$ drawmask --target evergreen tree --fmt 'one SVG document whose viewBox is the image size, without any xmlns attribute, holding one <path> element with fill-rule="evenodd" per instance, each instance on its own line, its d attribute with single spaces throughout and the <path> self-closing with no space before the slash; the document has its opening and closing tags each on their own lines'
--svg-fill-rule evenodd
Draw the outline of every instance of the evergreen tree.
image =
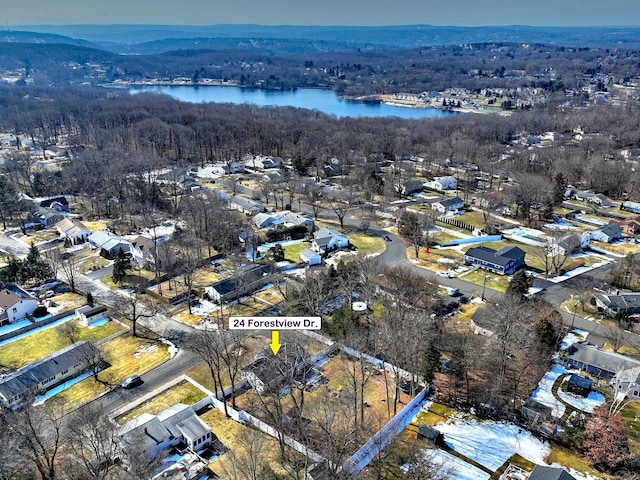
<svg viewBox="0 0 640 480">
<path fill-rule="evenodd" d="M 118 284 L 123 281 L 126 276 L 126 269 L 130 268 L 130 264 L 129 259 L 122 249 L 119 249 L 114 261 L 112 274 L 112 278 L 114 283 Z"/>
<path fill-rule="evenodd" d="M 38 247 L 32 242 L 29 249 L 26 259 L 26 264 L 32 266 L 30 265 L 35 265 L 39 262 L 40 258 L 40 253 Z"/>
<path fill-rule="evenodd" d="M 523 268 L 514 274 L 506 290 L 506 294 L 511 296 L 515 296 L 519 298 L 525 298 L 525 296 L 528 292 L 529 288 L 533 285 L 533 279 L 526 275 L 526 274 Z"/>
<path fill-rule="evenodd" d="M 553 204 L 558 205 L 562 203 L 564 199 L 564 194 L 567 188 L 567 181 L 561 172 L 556 174 L 554 179 L 553 198 Z"/>
<path fill-rule="evenodd" d="M 435 373 L 440 370 L 441 352 L 436 348 L 431 341 L 423 353 L 423 369 L 422 373 L 425 383 L 431 383 L 435 377 Z"/>
<path fill-rule="evenodd" d="M 94 304 L 94 301 L 93 296 L 91 292 L 87 292 L 86 296 L 86 300 L 87 304 L 92 305 Z"/>
</svg>

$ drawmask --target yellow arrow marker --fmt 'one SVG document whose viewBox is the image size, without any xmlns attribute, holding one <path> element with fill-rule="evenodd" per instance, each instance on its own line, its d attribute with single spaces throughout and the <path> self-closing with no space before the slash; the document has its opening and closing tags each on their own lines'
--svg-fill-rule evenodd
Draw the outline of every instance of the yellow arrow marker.
<svg viewBox="0 0 640 480">
<path fill-rule="evenodd" d="M 279 341 L 279 331 L 273 331 L 272 330 L 271 335 L 272 340 L 270 344 L 269 344 L 275 356 L 276 355 L 280 349 L 281 345 Z"/>
</svg>

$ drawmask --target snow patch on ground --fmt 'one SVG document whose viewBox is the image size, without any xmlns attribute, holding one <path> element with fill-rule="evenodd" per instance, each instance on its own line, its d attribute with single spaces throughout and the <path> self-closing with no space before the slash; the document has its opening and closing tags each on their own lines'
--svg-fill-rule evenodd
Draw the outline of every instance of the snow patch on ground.
<svg viewBox="0 0 640 480">
<path fill-rule="evenodd" d="M 516 452 L 534 463 L 543 464 L 546 457 L 551 452 L 548 444 L 537 439 L 529 432 L 509 423 L 487 422 L 481 423 L 475 420 L 456 419 L 451 423 L 440 423 L 434 427 L 444 434 L 445 441 L 451 448 L 473 460 L 495 471 Z"/>
<path fill-rule="evenodd" d="M 539 382 L 538 386 L 531 396 L 532 399 L 542 404 L 549 406 L 552 410 L 552 415 L 557 418 L 561 418 L 565 412 L 566 408 L 561 401 L 556 398 L 552 392 L 553 385 L 558 377 L 569 372 L 564 367 L 557 365 L 553 365 L 551 368 Z"/>
<path fill-rule="evenodd" d="M 450 478 L 457 480 L 485 480 L 489 479 L 490 475 L 474 466 L 442 450 L 425 450 L 425 456 L 438 468 L 450 468 Z"/>
<path fill-rule="evenodd" d="M 590 332 L 584 330 L 574 329 L 565 336 L 563 340 L 561 345 L 560 350 L 566 350 L 571 347 L 574 343 L 585 341 Z"/>
<path fill-rule="evenodd" d="M 604 404 L 606 400 L 603 394 L 593 391 L 592 390 L 586 398 L 564 391 L 560 387 L 557 392 L 560 399 L 577 409 L 587 413 L 591 413 L 599 406 Z"/>
<path fill-rule="evenodd" d="M 162 338 L 159 340 L 164 344 L 168 345 L 168 352 L 170 355 L 170 359 L 174 358 L 175 356 L 178 352 L 178 347 L 176 347 L 173 343 L 166 339 Z"/>
</svg>

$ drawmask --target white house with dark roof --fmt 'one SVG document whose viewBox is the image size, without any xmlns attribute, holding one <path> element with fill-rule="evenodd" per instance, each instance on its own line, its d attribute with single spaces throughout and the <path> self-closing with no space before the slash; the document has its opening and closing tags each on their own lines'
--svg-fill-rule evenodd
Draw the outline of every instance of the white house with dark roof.
<svg viewBox="0 0 640 480">
<path fill-rule="evenodd" d="M 82 341 L 73 344 L 45 358 L 30 364 L 0 378 L 0 403 L 8 408 L 13 408 L 56 386 L 89 370 L 99 357 L 99 352 L 90 342 Z"/>
<path fill-rule="evenodd" d="M 454 197 L 448 197 L 444 199 L 435 202 L 431 204 L 431 207 L 434 211 L 445 214 L 445 213 L 452 212 L 462 209 L 464 206 L 463 200 L 456 196 Z"/>
<path fill-rule="evenodd" d="M 635 314 L 640 313 L 640 293 L 620 293 L 618 294 L 598 294 L 594 295 L 596 306 L 601 308 L 608 316 L 613 317 L 617 314 L 621 313 L 630 314 Z"/>
<path fill-rule="evenodd" d="M 618 225 L 613 223 L 601 228 L 597 230 L 591 232 L 591 239 L 602 242 L 609 243 L 613 242 L 613 241 L 622 237 L 622 228 Z"/>
<path fill-rule="evenodd" d="M 321 228 L 315 232 L 311 247 L 315 252 L 321 253 L 347 247 L 349 244 L 348 238 L 334 229 L 328 228 Z"/>
<path fill-rule="evenodd" d="M 0 292 L 0 325 L 10 323 L 14 323 L 25 318 L 34 313 L 38 306 L 37 300 L 28 293 L 16 285 L 4 285 Z"/>
<path fill-rule="evenodd" d="M 153 455 L 175 446 L 182 444 L 194 451 L 203 449 L 210 445 L 216 438 L 208 425 L 201 420 L 190 406 L 179 403 L 155 415 L 145 413 L 126 423 L 119 428 L 118 432 L 123 448 L 133 443 L 142 443 L 148 452 Z"/>
</svg>

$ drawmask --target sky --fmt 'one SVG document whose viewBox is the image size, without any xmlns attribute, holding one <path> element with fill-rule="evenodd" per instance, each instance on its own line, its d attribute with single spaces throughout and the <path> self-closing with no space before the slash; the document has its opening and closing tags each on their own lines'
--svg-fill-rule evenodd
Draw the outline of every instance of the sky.
<svg viewBox="0 0 640 480">
<path fill-rule="evenodd" d="M 5 29 L 13 25 L 118 24 L 206 25 L 221 24 L 308 25 L 365 25 L 369 26 L 422 24 L 466 26 L 504 25 L 569 26 L 640 26 L 640 0 L 406 0 L 1 0 L 0 24 Z"/>
</svg>

